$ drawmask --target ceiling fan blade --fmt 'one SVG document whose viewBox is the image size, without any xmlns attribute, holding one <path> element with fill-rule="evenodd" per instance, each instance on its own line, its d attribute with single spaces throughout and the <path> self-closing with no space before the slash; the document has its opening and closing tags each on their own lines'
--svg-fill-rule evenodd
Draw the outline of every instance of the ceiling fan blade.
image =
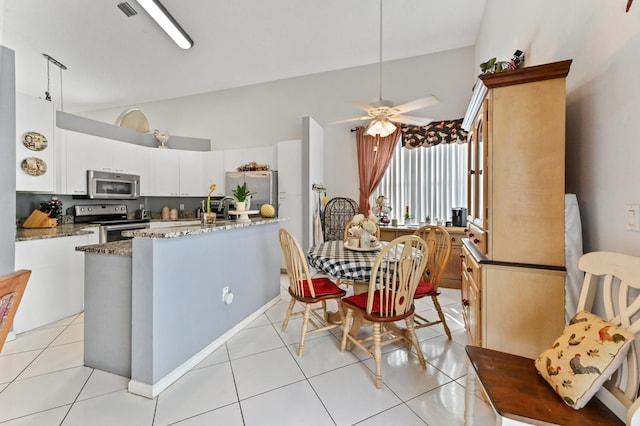
<svg viewBox="0 0 640 426">
<path fill-rule="evenodd" d="M 394 122 L 398 122 L 400 123 L 420 126 L 424 126 L 432 122 L 434 120 L 431 118 L 419 117 L 415 116 L 401 115 L 395 115 L 390 117 L 390 121 Z"/>
<path fill-rule="evenodd" d="M 343 120 L 328 122 L 330 123 L 325 123 L 328 125 L 332 125 L 345 123 L 361 121 L 369 120 L 373 119 L 369 116 L 362 116 L 360 117 L 352 118 Z"/>
<path fill-rule="evenodd" d="M 350 104 L 359 109 L 363 111 L 368 113 L 370 110 L 375 109 L 370 105 L 369 105 L 357 102 L 350 102 Z"/>
<path fill-rule="evenodd" d="M 425 97 L 417 99 L 395 107 L 400 113 L 404 113 L 416 110 L 425 108 L 436 104 L 440 102 L 438 98 L 434 95 L 430 95 Z"/>
</svg>

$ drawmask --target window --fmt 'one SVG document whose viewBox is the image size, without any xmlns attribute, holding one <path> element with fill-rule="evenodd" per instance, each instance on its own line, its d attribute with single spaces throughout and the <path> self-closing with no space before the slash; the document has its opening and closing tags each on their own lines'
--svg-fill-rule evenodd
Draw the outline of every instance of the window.
<svg viewBox="0 0 640 426">
<path fill-rule="evenodd" d="M 409 206 L 409 214 L 418 222 L 425 222 L 428 216 L 434 222 L 436 218 L 451 221 L 451 209 L 455 207 L 465 207 L 467 198 L 466 178 L 467 168 L 467 150 L 468 144 L 441 144 L 425 148 L 406 149 L 399 142 L 388 169 L 373 196 L 373 200 L 380 195 L 384 195 L 392 207 L 391 216 L 397 218 L 402 223 L 406 206 Z"/>
</svg>

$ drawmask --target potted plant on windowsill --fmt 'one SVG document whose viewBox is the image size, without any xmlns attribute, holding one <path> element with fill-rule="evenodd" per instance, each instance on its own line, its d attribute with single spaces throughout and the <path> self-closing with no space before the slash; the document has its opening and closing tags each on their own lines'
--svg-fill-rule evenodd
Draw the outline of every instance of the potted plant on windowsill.
<svg viewBox="0 0 640 426">
<path fill-rule="evenodd" d="M 250 196 L 256 194 L 248 190 L 246 182 L 241 185 L 237 185 L 236 189 L 232 190 L 232 194 L 237 200 L 235 204 L 236 208 L 236 211 L 245 211 L 247 201 Z"/>
</svg>

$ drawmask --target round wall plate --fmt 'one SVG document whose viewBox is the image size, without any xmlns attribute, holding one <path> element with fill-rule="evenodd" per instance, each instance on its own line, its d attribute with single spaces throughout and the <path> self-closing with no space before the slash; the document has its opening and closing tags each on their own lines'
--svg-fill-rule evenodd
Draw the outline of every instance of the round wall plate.
<svg viewBox="0 0 640 426">
<path fill-rule="evenodd" d="M 47 148 L 48 144 L 47 138 L 43 135 L 37 132 L 26 132 L 23 136 L 22 142 L 24 146 L 28 149 L 32 151 L 41 151 Z"/>
<path fill-rule="evenodd" d="M 23 172 L 31 176 L 40 176 L 44 175 L 47 171 L 47 165 L 45 161 L 39 158 L 35 157 L 28 157 L 22 160 L 21 167 Z"/>
</svg>

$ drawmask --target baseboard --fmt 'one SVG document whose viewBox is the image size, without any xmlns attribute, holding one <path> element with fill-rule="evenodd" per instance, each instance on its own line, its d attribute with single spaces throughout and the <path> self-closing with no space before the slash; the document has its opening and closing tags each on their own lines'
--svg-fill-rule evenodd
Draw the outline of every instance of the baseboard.
<svg viewBox="0 0 640 426">
<path fill-rule="evenodd" d="M 133 394 L 139 395 L 150 399 L 154 398 L 185 374 L 201 362 L 208 356 L 225 343 L 232 337 L 273 306 L 280 301 L 280 296 L 277 296 L 228 331 L 212 342 L 199 352 L 186 361 L 154 384 L 148 384 L 134 380 L 130 380 L 128 384 L 128 391 Z"/>
</svg>

